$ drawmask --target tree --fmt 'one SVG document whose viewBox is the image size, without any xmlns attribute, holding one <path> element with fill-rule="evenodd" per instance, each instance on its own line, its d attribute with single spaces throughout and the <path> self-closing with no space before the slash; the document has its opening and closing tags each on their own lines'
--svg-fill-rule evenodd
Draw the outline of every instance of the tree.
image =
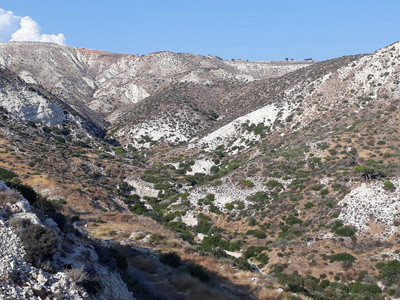
<svg viewBox="0 0 400 300">
<path fill-rule="evenodd" d="M 370 180 L 376 177 L 375 170 L 373 168 L 364 166 L 356 166 L 355 168 L 355 172 L 356 171 L 362 175 L 365 179 L 369 179 Z"/>
</svg>

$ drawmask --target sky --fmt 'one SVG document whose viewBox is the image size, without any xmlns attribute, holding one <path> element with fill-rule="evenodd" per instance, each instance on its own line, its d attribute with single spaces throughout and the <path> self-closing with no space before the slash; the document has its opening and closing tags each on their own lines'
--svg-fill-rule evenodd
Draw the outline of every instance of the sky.
<svg viewBox="0 0 400 300">
<path fill-rule="evenodd" d="M 129 0 L 0 0 L 0 42 L 28 40 L 59 43 L 75 47 L 82 47 L 120 53 L 128 53 L 142 55 L 157 51 L 187 52 L 204 55 L 210 54 L 226 59 L 263 60 L 306 59 L 323 60 L 347 55 L 372 52 L 400 40 L 400 0 L 245 0 L 168 0 L 147 0 L 143 1 Z"/>
</svg>

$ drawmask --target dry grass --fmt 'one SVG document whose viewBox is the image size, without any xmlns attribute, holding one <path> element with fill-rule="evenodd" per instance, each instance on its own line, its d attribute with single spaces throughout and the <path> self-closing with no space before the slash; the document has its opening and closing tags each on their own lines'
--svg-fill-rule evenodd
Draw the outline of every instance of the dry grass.
<svg viewBox="0 0 400 300">
<path fill-rule="evenodd" d="M 145 257 L 137 256 L 139 257 L 132 257 L 128 259 L 131 264 L 138 269 L 147 273 L 151 274 L 155 274 L 157 271 L 157 265 L 155 261 L 153 259 Z"/>
<path fill-rule="evenodd" d="M 84 268 L 80 268 L 72 267 L 74 268 L 64 270 L 64 271 L 66 274 L 72 281 L 76 283 L 84 281 L 86 278 L 87 280 L 87 273 L 82 269 Z"/>
<path fill-rule="evenodd" d="M 171 281 L 172 284 L 178 291 L 183 292 L 187 292 L 191 291 L 197 286 L 202 285 L 202 283 L 197 279 L 193 277 L 188 274 L 182 274 L 181 276 Z"/>
<path fill-rule="evenodd" d="M 266 288 L 257 292 L 256 295 L 257 299 L 262 300 L 287 300 L 292 299 L 292 293 L 283 292 L 285 291 L 280 292 L 276 289 L 270 289 Z M 301 295 L 297 295 L 301 298 L 298 299 L 307 300 L 311 300 L 311 298 Z"/>
<path fill-rule="evenodd" d="M 260 300 L 281 300 L 286 298 L 283 292 L 280 292 L 275 289 L 263 289 L 257 293 L 257 298 Z"/>
<path fill-rule="evenodd" d="M 197 279 L 192 277 L 188 274 L 182 274 L 177 278 L 173 279 L 170 283 L 174 286 L 176 290 L 190 294 L 189 299 L 196 299 L 200 300 L 209 299 L 238 299 L 238 298 L 226 295 L 218 291 L 212 289 Z"/>
<path fill-rule="evenodd" d="M 7 189 L 9 190 L 1 190 L 0 193 L 0 207 L 4 207 L 7 203 L 12 204 L 13 204 L 21 200 L 22 198 L 20 194 L 16 191 L 12 189 Z"/>
</svg>

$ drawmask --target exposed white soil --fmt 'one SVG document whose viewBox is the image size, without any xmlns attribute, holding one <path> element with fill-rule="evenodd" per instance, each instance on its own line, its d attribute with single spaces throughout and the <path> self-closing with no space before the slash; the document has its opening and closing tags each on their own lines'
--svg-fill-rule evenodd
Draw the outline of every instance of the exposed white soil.
<svg viewBox="0 0 400 300">
<path fill-rule="evenodd" d="M 204 128 L 204 124 L 199 116 L 195 114 L 190 114 L 187 112 L 182 110 L 180 111 L 171 112 L 167 115 L 160 116 L 151 119 L 143 123 L 141 123 L 128 130 L 124 129 L 120 130 L 116 133 L 116 137 L 123 137 L 128 139 L 130 145 L 137 149 L 148 148 L 155 143 L 164 142 L 172 145 L 189 141 L 196 133 Z"/>
<path fill-rule="evenodd" d="M 215 165 L 213 161 L 209 159 L 198 159 L 200 160 L 196 160 L 194 165 L 190 167 L 191 171 L 190 170 L 186 172 L 186 175 L 193 175 L 196 173 L 210 174 L 210 168 Z"/>
<path fill-rule="evenodd" d="M 61 123 L 65 120 L 65 115 L 62 108 L 34 92 L 24 89 L 20 89 L 10 86 L 2 87 L 0 94 L 0 105 L 7 109 L 10 114 L 26 120 L 37 122 L 40 122 L 48 126 L 52 126 Z"/>
<path fill-rule="evenodd" d="M 216 187 L 214 186 L 202 186 L 190 192 L 188 199 L 194 207 L 199 207 L 198 200 L 205 198 L 209 194 L 214 194 L 215 200 L 214 198 L 213 204 L 219 208 L 222 212 L 228 212 L 229 210 L 225 208 L 225 204 L 233 202 L 238 201 L 246 207 L 251 203 L 247 198 L 257 192 L 262 191 L 269 191 L 265 184 L 268 180 L 273 179 L 278 181 L 285 186 L 290 183 L 290 181 L 286 181 L 279 178 L 268 178 L 254 177 L 245 178 L 255 183 L 253 187 L 242 187 L 239 183 L 231 181 L 226 178 L 222 179 L 222 184 Z M 209 212 L 209 205 L 204 205 L 206 206 L 201 207 L 205 212 Z M 237 207 L 235 206 L 234 211 Z"/>
<path fill-rule="evenodd" d="M 236 150 L 230 151 L 233 153 L 237 152 L 236 148 L 248 149 L 250 143 L 258 141 L 261 139 L 261 135 L 248 130 L 244 128 L 244 124 L 250 125 L 254 124 L 255 125 L 262 124 L 272 130 L 273 130 L 272 126 L 276 120 L 285 120 L 292 112 L 295 107 L 295 104 L 286 103 L 280 107 L 273 104 L 267 105 L 250 113 L 238 118 L 222 127 L 205 136 L 198 141 L 192 140 L 188 148 L 202 148 L 207 151 L 215 150 L 219 146 L 223 146 L 230 149 L 234 148 Z"/>
<path fill-rule="evenodd" d="M 370 226 L 372 223 L 380 225 L 384 230 L 383 234 L 376 234 L 376 238 L 383 237 L 387 238 L 398 232 L 398 226 L 393 225 L 395 221 L 400 221 L 400 178 L 391 181 L 396 187 L 395 192 L 390 192 L 383 189 L 383 182 L 371 182 L 363 183 L 348 194 L 338 203 L 342 208 L 339 218 L 345 224 L 353 226 L 359 230 L 358 234 L 369 232 L 371 228 Z"/>
</svg>

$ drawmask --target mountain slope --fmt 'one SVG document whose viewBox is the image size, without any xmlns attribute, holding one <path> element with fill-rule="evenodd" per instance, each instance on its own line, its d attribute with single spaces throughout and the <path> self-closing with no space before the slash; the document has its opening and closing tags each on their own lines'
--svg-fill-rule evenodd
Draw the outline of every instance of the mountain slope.
<svg viewBox="0 0 400 300">
<path fill-rule="evenodd" d="M 400 42 L 369 54 L 349 56 L 311 64 L 291 71 L 290 63 L 226 62 L 214 57 L 162 52 L 139 57 L 84 49 L 33 44 L 42 58 L 48 50 L 51 58 L 64 53 L 67 67 L 48 61 L 43 70 L 38 66 L 22 66 L 20 60 L 8 57 L 10 67 L 23 77 L 23 68 L 28 69 L 39 85 L 26 84 L 9 70 L 3 70 L 2 90 L 15 96 L 0 98 L 8 106 L 0 112 L 0 167 L 16 172 L 23 183 L 32 185 L 51 199 L 65 199 L 62 212 L 70 217 L 79 215 L 82 220 L 77 229 L 90 237 L 113 243 L 146 280 L 139 280 L 148 290 L 154 282 L 169 297 L 205 297 L 211 293 L 217 297 L 272 299 L 288 297 L 335 299 L 393 299 L 400 297 L 399 237 L 400 141 L 398 134 L 400 123 Z M 101 139 L 92 139 L 91 147 L 77 142 L 79 138 L 72 129 L 71 140 L 63 143 L 57 137 L 66 121 L 59 125 L 59 130 L 51 131 L 32 125 L 10 99 L 19 99 L 22 106 L 56 105 L 64 110 L 68 107 L 83 119 L 90 113 L 101 121 L 110 120 L 108 136 L 115 138 L 124 146 L 114 146 Z M 52 83 L 64 80 L 70 84 L 53 88 L 40 80 L 42 75 L 59 68 L 60 76 Z M 184 261 L 176 270 L 166 269 L 163 259 L 178 260 L 172 251 Z M 131 252 L 132 248 L 153 255 L 143 263 Z M 26 44 L 1 45 L 4 54 L 14 46 L 23 52 Z M 210 283 L 199 282 L 208 275 L 212 279 Z M 191 263 L 200 264 L 204 269 L 193 267 Z M 96 105 L 104 105 L 105 110 L 97 110 Z"/>
<path fill-rule="evenodd" d="M 83 103 L 93 110 L 101 113 L 113 121 L 115 117 L 109 116 L 121 107 L 123 111 L 125 106 L 138 102 L 150 95 L 174 83 L 181 82 L 193 82 L 201 84 L 212 84 L 215 80 L 238 81 L 249 81 L 278 76 L 310 64 L 310 62 L 268 62 L 224 61 L 216 57 L 190 54 L 179 54 L 168 52 L 159 52 L 141 56 L 109 53 L 101 51 L 70 47 L 52 44 L 11 42 L 0 44 L 0 65 L 14 72 L 29 83 L 35 83 L 43 86 L 52 93 L 68 103 L 79 111 Z"/>
</svg>

